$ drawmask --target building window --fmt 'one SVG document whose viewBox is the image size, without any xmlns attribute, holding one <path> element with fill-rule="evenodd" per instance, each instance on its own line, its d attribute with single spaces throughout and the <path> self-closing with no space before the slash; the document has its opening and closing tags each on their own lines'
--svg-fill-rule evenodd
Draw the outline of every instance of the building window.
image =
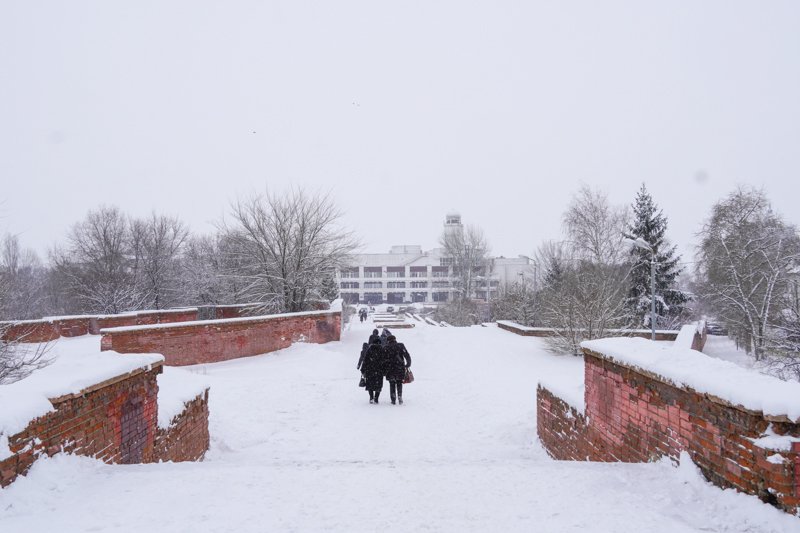
<svg viewBox="0 0 800 533">
<path fill-rule="evenodd" d="M 425 281 L 412 281 L 411 284 L 411 288 L 427 288 L 429 282 Z"/>
<path fill-rule="evenodd" d="M 452 266 L 454 263 L 454 258 L 450 257 L 441 257 L 440 260 L 440 265 L 441 267 L 445 267 Z"/>
<path fill-rule="evenodd" d="M 427 293 L 425 292 L 412 292 L 411 294 L 412 302 L 416 303 L 419 302 L 426 302 L 427 300 Z"/>
<path fill-rule="evenodd" d="M 394 281 L 396 282 L 387 282 L 387 288 L 389 289 L 406 288 L 406 283 L 404 282 L 398 282 Z"/>
<path fill-rule="evenodd" d="M 449 288 L 450 286 L 450 282 L 448 281 L 433 281 L 432 283 L 432 287 L 435 288 Z"/>
<path fill-rule="evenodd" d="M 357 282 L 341 282 L 340 285 L 342 289 L 358 289 L 359 287 L 359 283 Z"/>
<path fill-rule="evenodd" d="M 434 302 L 444 302 L 448 301 L 448 293 L 446 292 L 435 292 L 432 294 L 432 298 Z"/>
<path fill-rule="evenodd" d="M 403 292 L 391 292 L 387 294 L 387 303 L 403 303 L 405 295 Z"/>
<path fill-rule="evenodd" d="M 378 289 L 382 288 L 382 282 L 364 282 L 364 288 L 367 289 Z"/>
<path fill-rule="evenodd" d="M 427 267 L 423 266 L 422 267 L 418 266 L 411 266 L 410 269 L 410 277 L 415 278 L 420 278 L 428 276 L 428 271 Z"/>
<path fill-rule="evenodd" d="M 394 278 L 400 278 L 405 277 L 405 267 L 387 267 L 387 277 Z"/>
<path fill-rule="evenodd" d="M 448 274 L 448 270 L 449 270 L 447 266 L 443 266 L 435 267 L 436 266 L 432 267 L 432 276 L 435 278 L 444 278 L 449 277 Z"/>
<path fill-rule="evenodd" d="M 364 267 L 364 278 L 378 278 L 382 277 L 382 267 Z"/>
<path fill-rule="evenodd" d="M 359 276 L 359 269 L 360 268 L 356 267 L 354 268 L 350 268 L 342 269 L 341 272 L 341 278 L 358 278 Z"/>
<path fill-rule="evenodd" d="M 382 293 L 370 293 L 364 293 L 364 303 L 369 304 L 379 304 L 383 303 L 383 298 Z"/>
</svg>

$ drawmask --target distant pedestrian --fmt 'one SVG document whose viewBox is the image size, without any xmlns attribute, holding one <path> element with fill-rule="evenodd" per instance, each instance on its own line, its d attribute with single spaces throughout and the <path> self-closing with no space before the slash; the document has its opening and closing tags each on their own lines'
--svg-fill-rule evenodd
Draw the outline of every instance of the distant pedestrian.
<svg viewBox="0 0 800 533">
<path fill-rule="evenodd" d="M 360 368 L 365 378 L 366 384 L 366 388 L 370 397 L 370 404 L 375 404 L 379 403 L 379 396 L 382 389 L 384 373 L 385 373 L 385 355 L 378 336 L 369 345 L 364 354 L 364 358 Z"/>
<path fill-rule="evenodd" d="M 395 404 L 397 399 L 402 406 L 403 402 L 403 383 L 407 370 L 411 365 L 411 357 L 403 343 L 397 343 L 395 335 L 389 335 L 387 339 L 387 344 L 383 349 L 385 353 L 386 378 L 390 385 L 390 391 L 391 403 Z"/>
</svg>

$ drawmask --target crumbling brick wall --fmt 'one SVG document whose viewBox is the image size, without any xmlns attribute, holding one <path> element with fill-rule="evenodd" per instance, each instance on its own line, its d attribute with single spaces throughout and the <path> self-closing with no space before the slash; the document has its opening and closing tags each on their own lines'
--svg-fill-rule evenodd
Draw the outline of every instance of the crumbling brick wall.
<svg viewBox="0 0 800 533">
<path fill-rule="evenodd" d="M 209 447 L 210 439 L 208 424 L 209 411 L 208 406 L 208 390 L 186 404 L 183 412 L 172 420 L 168 428 L 158 428 L 155 445 L 155 461 L 170 461 L 174 462 L 187 461 L 196 461 L 202 459 Z"/>
<path fill-rule="evenodd" d="M 800 508 L 800 444 L 796 442 L 791 450 L 773 450 L 762 448 L 753 442 L 771 426 L 776 433 L 800 437 L 800 426 L 786 417 L 769 417 L 703 393 L 674 385 L 662 377 L 615 362 L 599 354 L 584 349 L 585 369 L 585 417 L 540 385 L 537 395 L 537 428 L 541 443 L 550 455 L 558 459 L 604 461 L 643 462 L 669 457 L 677 461 L 682 451 L 686 451 L 708 480 L 721 487 L 731 487 L 743 492 L 756 495 L 765 501 L 796 514 Z"/>
<path fill-rule="evenodd" d="M 39 455 L 52 455 L 61 451 L 94 457 L 109 463 L 133 463 L 153 461 L 157 414 L 157 376 L 163 368 L 160 364 L 148 369 L 143 369 L 94 386 L 75 394 L 51 400 L 54 411 L 35 419 L 21 432 L 7 437 L 12 456 L 0 462 L 0 485 L 5 487 L 19 475 L 24 474 Z"/>
</svg>

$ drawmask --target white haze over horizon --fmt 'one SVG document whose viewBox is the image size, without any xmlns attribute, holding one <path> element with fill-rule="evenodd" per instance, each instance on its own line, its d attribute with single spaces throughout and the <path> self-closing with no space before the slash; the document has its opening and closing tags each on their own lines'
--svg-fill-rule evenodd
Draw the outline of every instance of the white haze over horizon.
<svg viewBox="0 0 800 533">
<path fill-rule="evenodd" d="M 68 2 L 11 0 L 0 3 L 0 230 L 19 234 L 23 244 L 43 253 L 89 210 L 107 203 L 139 217 L 154 211 L 180 216 L 196 232 L 209 232 L 237 196 L 295 186 L 330 192 L 368 252 L 384 252 L 397 243 L 435 247 L 446 211 L 459 211 L 465 222 L 483 227 L 496 255 L 532 254 L 542 241 L 560 236 L 560 216 L 581 183 L 607 191 L 612 203 L 630 204 L 643 181 L 670 220 L 668 235 L 690 262 L 695 236 L 713 203 L 740 184 L 764 187 L 777 210 L 793 223 L 800 222 L 796 207 L 800 190 L 800 2 L 719 2 L 441 2 L 75 1 Z"/>
</svg>

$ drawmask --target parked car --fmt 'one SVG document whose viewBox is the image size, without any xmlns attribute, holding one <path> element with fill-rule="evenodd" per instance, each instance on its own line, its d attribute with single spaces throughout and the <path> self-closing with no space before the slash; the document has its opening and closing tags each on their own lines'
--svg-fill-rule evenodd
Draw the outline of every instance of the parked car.
<svg viewBox="0 0 800 533">
<path fill-rule="evenodd" d="M 714 335 L 727 336 L 728 332 L 726 328 L 720 324 L 710 322 L 706 324 L 706 329 L 709 334 Z"/>
<path fill-rule="evenodd" d="M 387 306 L 386 311 L 386 312 L 391 313 L 393 313 L 395 310 L 394 306 Z"/>
</svg>

